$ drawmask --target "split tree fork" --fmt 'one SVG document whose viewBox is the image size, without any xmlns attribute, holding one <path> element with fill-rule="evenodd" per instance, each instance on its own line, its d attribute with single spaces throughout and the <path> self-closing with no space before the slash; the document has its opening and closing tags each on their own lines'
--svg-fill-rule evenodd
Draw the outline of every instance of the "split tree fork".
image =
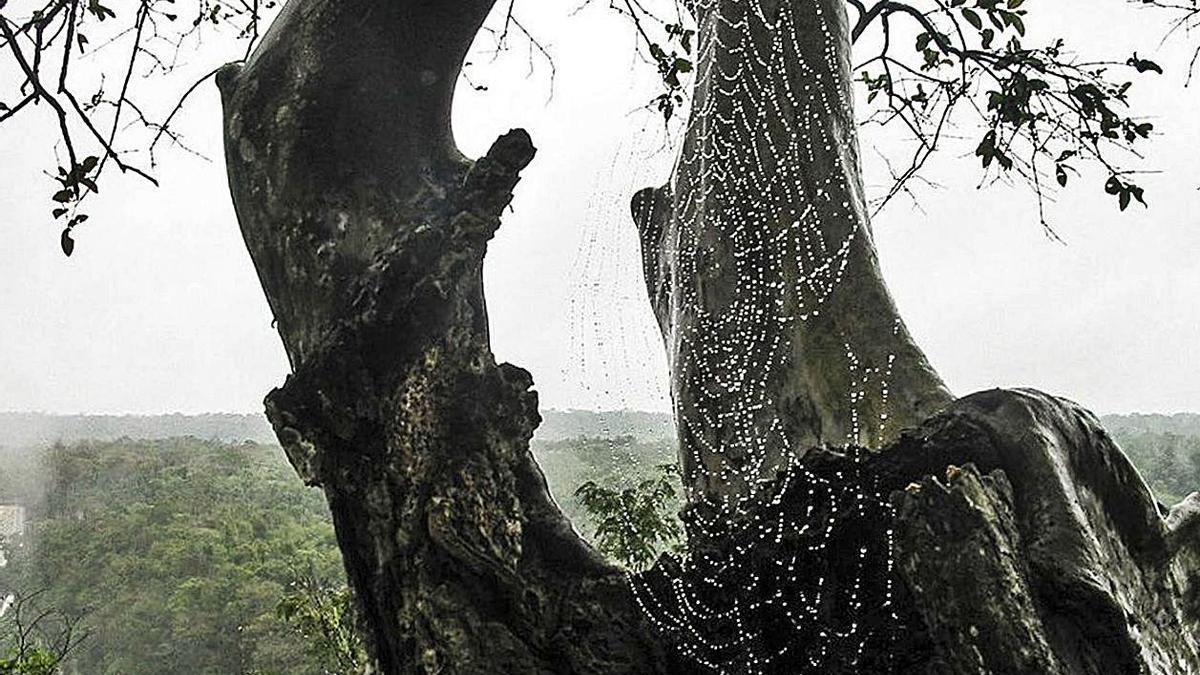
<svg viewBox="0 0 1200 675">
<path fill-rule="evenodd" d="M 449 112 L 462 60 L 494 0 L 290 0 L 245 64 L 228 66 L 217 76 L 224 102 L 226 155 L 230 185 L 242 231 L 294 371 L 265 401 L 268 415 L 296 472 L 326 493 L 376 673 L 694 673 L 646 622 L 621 571 L 606 563 L 577 536 L 553 502 L 527 444 L 539 419 L 529 373 L 508 364 L 497 365 L 490 350 L 481 272 L 483 256 L 521 171 L 535 156 L 531 141 L 522 130 L 502 135 L 483 158 L 470 162 L 455 148 Z M 879 275 L 865 215 L 852 115 L 824 119 L 816 132 L 833 134 L 841 154 L 819 153 L 806 175 L 831 172 L 843 178 L 850 217 L 820 226 L 856 232 L 845 277 L 819 319 L 781 337 L 791 346 L 789 364 L 768 382 L 780 409 L 764 413 L 789 421 L 788 443 L 842 440 L 848 426 L 841 371 L 833 363 L 847 335 L 864 358 L 896 355 L 890 406 L 897 430 L 949 402 L 949 396 L 903 328 Z M 666 195 L 640 217 L 655 309 L 665 329 L 689 321 L 687 309 L 670 300 L 680 280 L 661 282 L 680 260 L 656 245 L 676 229 L 680 205 Z M 850 27 L 840 1 L 763 0 L 764 8 L 793 3 L 804 16 L 819 6 L 837 56 L 827 66 L 841 95 L 849 86 Z M 696 385 L 689 361 L 675 359 L 671 376 L 677 403 Z M 727 486 L 696 483 L 693 497 L 729 493 Z M 705 44 L 699 49 L 716 63 L 737 57 Z M 744 11 L 745 0 L 716 2 L 727 15 Z M 703 152 L 703 138 L 688 136 L 684 154 Z M 711 83 L 699 78 L 695 98 L 703 98 Z M 817 45 L 800 34 L 801 49 Z"/>
</svg>

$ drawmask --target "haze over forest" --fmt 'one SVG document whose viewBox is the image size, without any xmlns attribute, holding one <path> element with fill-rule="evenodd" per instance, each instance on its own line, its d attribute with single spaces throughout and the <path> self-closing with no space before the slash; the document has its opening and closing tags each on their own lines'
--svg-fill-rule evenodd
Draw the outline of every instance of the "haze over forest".
<svg viewBox="0 0 1200 675">
<path fill-rule="evenodd" d="M 917 190 L 918 204 L 899 199 L 874 219 L 874 233 L 886 279 L 910 328 L 957 395 L 992 386 L 1032 386 L 1070 398 L 1099 413 L 1200 411 L 1200 276 L 1195 177 L 1200 176 L 1199 87 L 1186 87 L 1189 40 L 1162 40 L 1166 19 L 1131 3 L 1062 0 L 1038 5 L 1029 40 L 1061 34 L 1085 56 L 1138 53 L 1165 66 L 1163 76 L 1138 77 L 1132 91 L 1157 131 L 1147 144 L 1146 210 L 1137 205 L 1123 213 L 1092 183 L 1072 184 L 1050 209 L 1065 246 L 1046 237 L 1037 224 L 1035 203 L 1023 187 L 999 184 L 980 190 L 978 164 L 968 143 L 949 142 Z M 233 215 L 221 158 L 219 97 L 215 86 L 199 87 L 178 121 L 189 143 L 213 162 L 181 151 L 161 154 L 161 189 L 117 174 L 96 200 L 74 256 L 64 261 L 42 195 L 48 191 L 46 138 L 54 133 L 52 116 L 15 117 L 0 142 L 0 223 L 8 237 L 0 252 L 0 313 L 10 326 L 0 333 L 0 410 L 69 413 L 257 412 L 264 393 L 281 383 L 288 369 Z M 528 29 L 545 38 L 557 68 L 552 87 L 547 65 L 515 51 L 498 59 L 474 58 L 455 101 L 455 137 L 469 156 L 479 156 L 503 130 L 527 127 L 538 149 L 488 254 L 485 273 L 494 348 L 499 358 L 531 370 L 544 406 L 554 408 L 667 410 L 665 361 L 644 291 L 628 204 L 632 191 L 662 180 L 673 156 L 662 148 L 657 112 L 642 109 L 656 90 L 655 74 L 633 55 L 635 36 L 621 17 L 603 7 L 547 4 L 547 10 L 527 13 Z M 873 195 L 889 183 L 880 154 L 896 149 L 874 126 L 863 130 L 867 183 Z M 184 67 L 171 78 L 141 82 L 147 110 L 168 110 L 194 74 Z M 229 58 L 215 39 L 191 59 L 194 71 Z"/>
<path fill-rule="evenodd" d="M 173 438 L 192 438 L 204 441 L 278 446 L 276 436 L 264 416 L 247 414 L 165 415 L 52 415 L 40 413 L 0 413 L 0 476 L 19 458 L 32 456 L 53 445 L 121 441 L 154 441 Z M 605 448 L 610 460 L 618 455 L 613 448 L 640 446 L 640 468 L 635 467 L 621 480 L 631 480 L 657 464 L 675 462 L 675 432 L 670 414 L 634 411 L 545 411 L 531 446 L 560 499 L 571 502 L 571 493 L 581 482 L 595 478 L 598 470 L 580 447 Z M 1117 440 L 1164 502 L 1173 503 L 1200 486 L 1200 413 L 1149 414 L 1102 415 L 1099 422 Z"/>
<path fill-rule="evenodd" d="M 1200 672 L 1200 303 L 1197 39 L 1163 39 L 1171 24 L 1141 12 L 1171 0 L 1055 1 L 879 2 L 673 1 L 677 24 L 645 12 L 642 2 L 498 3 L 493 0 L 264 3 L 202 3 L 190 32 L 172 1 L 112 10 L 97 0 L 51 0 L 52 12 L 0 1 L 6 56 L 0 57 L 1 135 L 0 360 L 0 675 L 307 675 L 409 673 L 981 672 Z M 173 67 L 154 52 L 168 23 L 195 36 L 218 27 Z M 101 148 L 77 152 L 61 100 L 68 101 Z M 109 70 L 120 43 L 132 42 L 127 62 Z M 1196 0 L 1184 24 L 1200 30 Z M 124 72 L 116 101 L 104 92 Z"/>
</svg>

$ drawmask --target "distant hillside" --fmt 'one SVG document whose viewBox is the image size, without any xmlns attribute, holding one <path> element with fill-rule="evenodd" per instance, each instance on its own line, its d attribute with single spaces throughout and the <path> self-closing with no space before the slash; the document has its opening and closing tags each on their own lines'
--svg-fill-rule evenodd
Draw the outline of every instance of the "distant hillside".
<svg viewBox="0 0 1200 675">
<path fill-rule="evenodd" d="M 1175 504 L 1192 492 L 1200 489 L 1200 416 L 1191 412 L 1169 415 L 1151 414 L 1107 415 L 1100 419 L 1120 447 L 1125 451 L 1162 503 L 1169 505 Z"/>
<path fill-rule="evenodd" d="M 1200 436 L 1200 414 L 1194 413 L 1178 413 L 1170 415 L 1133 413 L 1124 415 L 1105 415 L 1100 418 L 1104 426 L 1112 433 L 1125 432 L 1168 433 L 1183 436 Z"/>
<path fill-rule="evenodd" d="M 276 443 L 275 435 L 265 417 L 260 415 L 218 414 L 188 415 L 177 414 L 163 415 L 53 415 L 38 413 L 0 413 L 0 447 L 23 447 L 52 445 L 57 442 L 70 443 L 83 440 L 110 441 L 125 437 L 133 439 L 158 439 L 190 436 L 201 439 L 234 442 L 249 440 L 261 443 Z"/>
<path fill-rule="evenodd" d="M 59 441 L 67 443 L 83 440 L 107 441 L 125 437 L 133 439 L 156 439 L 188 436 L 230 442 L 251 441 L 270 444 L 277 442 L 270 426 L 263 415 L 219 414 L 187 415 L 53 415 L 38 413 L 0 413 L 0 447 L 46 446 Z M 609 438 L 628 436 L 647 442 L 672 438 L 675 432 L 670 414 L 627 410 L 618 411 L 544 410 L 542 423 L 535 436 L 538 441 L 551 442 L 580 437 Z M 1149 433 L 1200 436 L 1200 413 L 1180 413 L 1171 415 L 1134 413 L 1126 415 L 1104 415 L 1100 420 L 1114 434 Z"/>
<path fill-rule="evenodd" d="M 109 441 L 125 437 L 132 439 L 156 439 L 186 437 L 229 442 L 252 441 L 267 444 L 276 444 L 275 434 L 263 415 L 220 414 L 186 415 L 54 415 L 38 413 L 0 413 L 0 448 L 39 447 L 51 445 L 57 442 L 70 443 L 84 440 Z M 593 437 L 631 436 L 643 441 L 671 438 L 674 432 L 670 414 L 633 411 L 596 412 L 547 410 L 542 413 L 544 420 L 537 433 L 537 440 L 547 442 L 584 436 Z"/>
<path fill-rule="evenodd" d="M 626 410 L 601 412 L 573 410 L 569 411 L 547 410 L 541 412 L 543 420 L 536 433 L 535 440 L 550 442 L 579 437 L 608 438 L 624 436 L 631 436 L 640 441 L 659 440 L 674 437 L 674 425 L 670 414 Z"/>
</svg>

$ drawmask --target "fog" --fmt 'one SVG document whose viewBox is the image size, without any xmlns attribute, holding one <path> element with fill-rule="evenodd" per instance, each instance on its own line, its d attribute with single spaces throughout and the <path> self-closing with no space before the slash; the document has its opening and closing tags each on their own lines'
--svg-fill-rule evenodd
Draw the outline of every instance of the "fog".
<svg viewBox="0 0 1200 675">
<path fill-rule="evenodd" d="M 978 190 L 979 167 L 970 143 L 950 144 L 924 175 L 941 187 L 919 186 L 917 204 L 898 199 L 874 220 L 885 275 L 910 328 L 953 390 L 960 394 L 993 386 L 1031 385 L 1072 398 L 1100 412 L 1200 410 L 1200 267 L 1194 259 L 1200 250 L 1200 131 L 1197 87 L 1184 87 L 1193 39 L 1183 36 L 1160 45 L 1166 21 L 1129 3 L 1064 0 L 1031 8 L 1030 32 L 1062 31 L 1081 53 L 1124 58 L 1135 51 L 1168 67 L 1166 75 L 1137 78 L 1132 94 L 1158 127 L 1142 166 L 1162 172 L 1142 178 L 1151 207 L 1122 214 L 1094 177 L 1063 192 L 1049 213 L 1065 245 L 1044 236 L 1028 189 L 998 185 Z M 53 120 L 42 110 L 0 126 L 0 362 L 0 410 L 36 410 L 59 413 L 258 412 L 265 393 L 282 382 L 288 366 L 234 219 L 221 160 L 220 113 L 216 88 L 206 83 L 187 104 L 178 129 L 205 159 L 179 149 L 160 153 L 161 188 L 113 172 L 89 207 L 90 221 L 76 230 L 76 253 L 64 259 L 50 208 Z M 554 69 L 519 43 L 494 60 L 482 51 L 473 58 L 455 108 L 455 131 L 466 155 L 480 155 L 498 134 L 518 125 L 528 129 L 539 149 L 487 258 L 486 280 L 494 346 L 497 356 L 532 370 L 545 408 L 666 410 L 665 364 L 640 277 L 635 234 L 625 208 L 633 189 L 665 180 L 673 155 L 655 114 L 641 109 L 654 93 L 654 73 L 634 55 L 631 27 L 600 5 L 571 16 L 572 3 L 530 3 L 521 17 L 552 53 Z M 179 76 L 136 83 L 152 109 L 165 113 L 195 75 L 239 54 L 215 42 L 205 44 Z M 876 194 L 886 186 L 876 150 L 896 152 L 895 139 L 868 128 L 863 135 L 867 177 Z"/>
</svg>

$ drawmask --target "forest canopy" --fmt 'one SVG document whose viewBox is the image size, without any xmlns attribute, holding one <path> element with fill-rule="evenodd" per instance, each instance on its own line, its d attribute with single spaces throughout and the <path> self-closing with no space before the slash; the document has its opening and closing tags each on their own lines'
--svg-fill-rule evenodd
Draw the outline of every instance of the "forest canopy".
<svg viewBox="0 0 1200 675">
<path fill-rule="evenodd" d="M 27 537 L 12 554 L 13 566 L 0 569 L 0 588 L 34 594 L 36 604 L 78 619 L 79 643 L 67 661 L 84 672 L 168 675 L 198 673 L 255 675 L 345 673 L 279 613 L 280 605 L 293 596 L 297 584 L 317 580 L 330 591 L 344 592 L 344 580 L 328 512 L 318 493 L 297 484 L 277 445 L 176 438 L 159 440 L 109 440 L 0 450 L 0 497 L 28 505 L 32 522 Z M 550 413 L 550 428 L 533 447 L 565 512 L 594 542 L 596 515 L 583 506 L 574 491 L 586 482 L 625 489 L 655 478 L 658 464 L 669 462 L 675 450 L 662 431 L 665 418 L 641 413 Z M 1200 415 L 1109 415 L 1103 420 L 1164 503 L 1173 503 L 1200 483 Z M 124 426 L 145 433 L 198 423 L 210 431 L 233 435 L 251 426 L 251 418 L 230 416 L 222 425 L 206 418 L 140 418 Z M 123 428 L 119 418 L 95 418 L 92 426 Z M 605 436 L 610 428 L 632 431 L 635 435 Z M 3 654 L 9 635 L 0 635 L 0 658 Z M 61 418 L 61 429 L 78 423 Z"/>
</svg>

